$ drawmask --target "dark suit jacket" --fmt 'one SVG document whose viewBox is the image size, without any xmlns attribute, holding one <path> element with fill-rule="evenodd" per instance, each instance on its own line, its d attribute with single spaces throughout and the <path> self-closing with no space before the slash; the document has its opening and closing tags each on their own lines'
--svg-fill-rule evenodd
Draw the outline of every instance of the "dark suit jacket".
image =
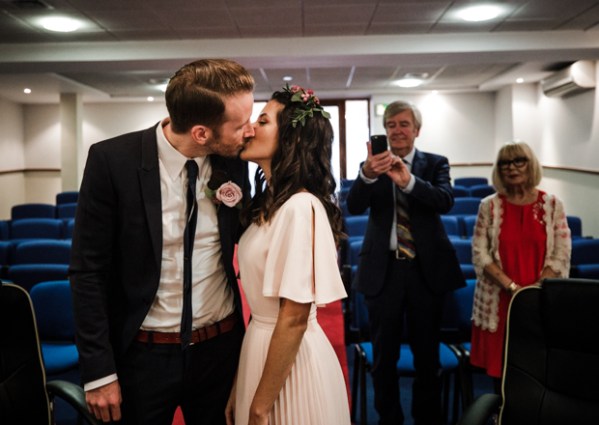
<svg viewBox="0 0 599 425">
<path fill-rule="evenodd" d="M 80 190 L 73 237 L 70 277 L 72 290 L 82 377 L 82 382 L 89 382 L 116 372 L 119 358 L 128 348 L 147 314 L 157 292 L 161 272 L 162 240 L 162 212 L 156 125 L 148 129 L 123 135 L 93 145 L 90 149 Z M 217 213 L 222 249 L 222 257 L 229 284 L 234 291 L 237 310 L 241 319 L 241 302 L 235 273 L 232 262 L 235 244 L 241 232 L 238 209 L 220 205 Z M 249 199 L 249 182 L 246 164 L 239 160 L 210 156 L 213 170 L 224 169 L 230 178 L 242 188 L 245 200 Z"/>
<path fill-rule="evenodd" d="M 416 150 L 411 170 L 417 181 L 411 193 L 407 196 L 412 235 L 416 246 L 416 258 L 427 284 L 433 292 L 439 294 L 465 285 L 464 280 L 454 248 L 448 239 L 439 215 L 448 212 L 453 206 L 453 194 L 451 186 L 448 161 L 445 157 Z M 361 251 L 356 284 L 359 291 L 369 296 L 374 296 L 379 293 L 383 286 L 389 255 L 389 244 L 395 211 L 393 194 L 394 184 L 388 176 L 382 174 L 375 183 L 367 184 L 359 177 L 354 181 L 347 198 L 347 206 L 350 214 L 361 214 L 370 207 L 369 219 Z"/>
</svg>

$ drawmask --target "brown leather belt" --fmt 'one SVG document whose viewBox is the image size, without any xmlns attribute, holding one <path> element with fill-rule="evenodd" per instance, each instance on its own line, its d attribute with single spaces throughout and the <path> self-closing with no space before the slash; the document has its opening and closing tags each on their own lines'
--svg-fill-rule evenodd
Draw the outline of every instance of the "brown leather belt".
<svg viewBox="0 0 599 425">
<path fill-rule="evenodd" d="M 201 328 L 192 330 L 192 335 L 191 344 L 197 344 L 222 334 L 229 332 L 233 330 L 238 321 L 236 314 L 233 314 L 218 322 Z M 159 332 L 140 330 L 136 336 L 136 341 L 145 343 L 168 344 L 181 344 L 180 332 Z"/>
</svg>

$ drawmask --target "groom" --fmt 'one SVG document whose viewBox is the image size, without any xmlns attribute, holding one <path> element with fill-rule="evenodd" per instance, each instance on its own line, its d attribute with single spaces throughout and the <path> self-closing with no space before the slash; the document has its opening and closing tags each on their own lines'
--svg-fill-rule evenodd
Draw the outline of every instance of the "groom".
<svg viewBox="0 0 599 425">
<path fill-rule="evenodd" d="M 246 165 L 237 159 L 246 139 L 254 134 L 249 121 L 253 105 L 254 78 L 240 65 L 229 60 L 199 60 L 183 67 L 171 78 L 165 95 L 169 117 L 149 129 L 123 135 L 95 144 L 90 148 L 80 191 L 73 238 L 70 272 L 82 378 L 89 409 L 103 422 L 118 421 L 128 424 L 171 424 L 177 406 L 181 406 L 186 424 L 225 424 L 224 410 L 235 373 L 244 330 L 239 292 L 232 262 L 234 247 L 240 232 L 236 203 L 249 200 L 249 183 Z M 181 333 L 182 319 L 184 274 L 191 280 L 191 339 Z M 189 215 L 197 218 L 191 254 L 191 272 L 184 271 L 184 234 Z M 189 166 L 197 171 L 195 203 L 189 210 L 186 202 Z M 235 189 L 234 182 L 242 191 L 215 197 L 213 192 L 221 185 Z"/>
</svg>

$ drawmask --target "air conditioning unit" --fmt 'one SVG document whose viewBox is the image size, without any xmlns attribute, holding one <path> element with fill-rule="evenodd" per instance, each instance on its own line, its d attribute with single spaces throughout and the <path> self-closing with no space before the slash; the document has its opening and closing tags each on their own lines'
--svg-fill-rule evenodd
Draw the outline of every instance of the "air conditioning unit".
<svg viewBox="0 0 599 425">
<path fill-rule="evenodd" d="M 557 72 L 541 82 L 541 86 L 544 94 L 551 97 L 565 97 L 580 93 L 595 88 L 595 62 L 588 60 L 581 60 L 574 63 L 568 67 L 562 70 Z"/>
</svg>

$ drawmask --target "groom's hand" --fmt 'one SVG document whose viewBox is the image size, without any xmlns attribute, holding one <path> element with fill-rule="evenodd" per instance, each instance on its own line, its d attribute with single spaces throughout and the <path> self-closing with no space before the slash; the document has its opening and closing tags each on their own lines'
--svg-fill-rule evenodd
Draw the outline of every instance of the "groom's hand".
<svg viewBox="0 0 599 425">
<path fill-rule="evenodd" d="M 117 421 L 121 420 L 121 411 L 120 407 L 122 400 L 120 387 L 118 380 L 95 389 L 87 391 L 85 395 L 88 408 L 95 416 L 98 419 L 104 422 Z"/>
</svg>

